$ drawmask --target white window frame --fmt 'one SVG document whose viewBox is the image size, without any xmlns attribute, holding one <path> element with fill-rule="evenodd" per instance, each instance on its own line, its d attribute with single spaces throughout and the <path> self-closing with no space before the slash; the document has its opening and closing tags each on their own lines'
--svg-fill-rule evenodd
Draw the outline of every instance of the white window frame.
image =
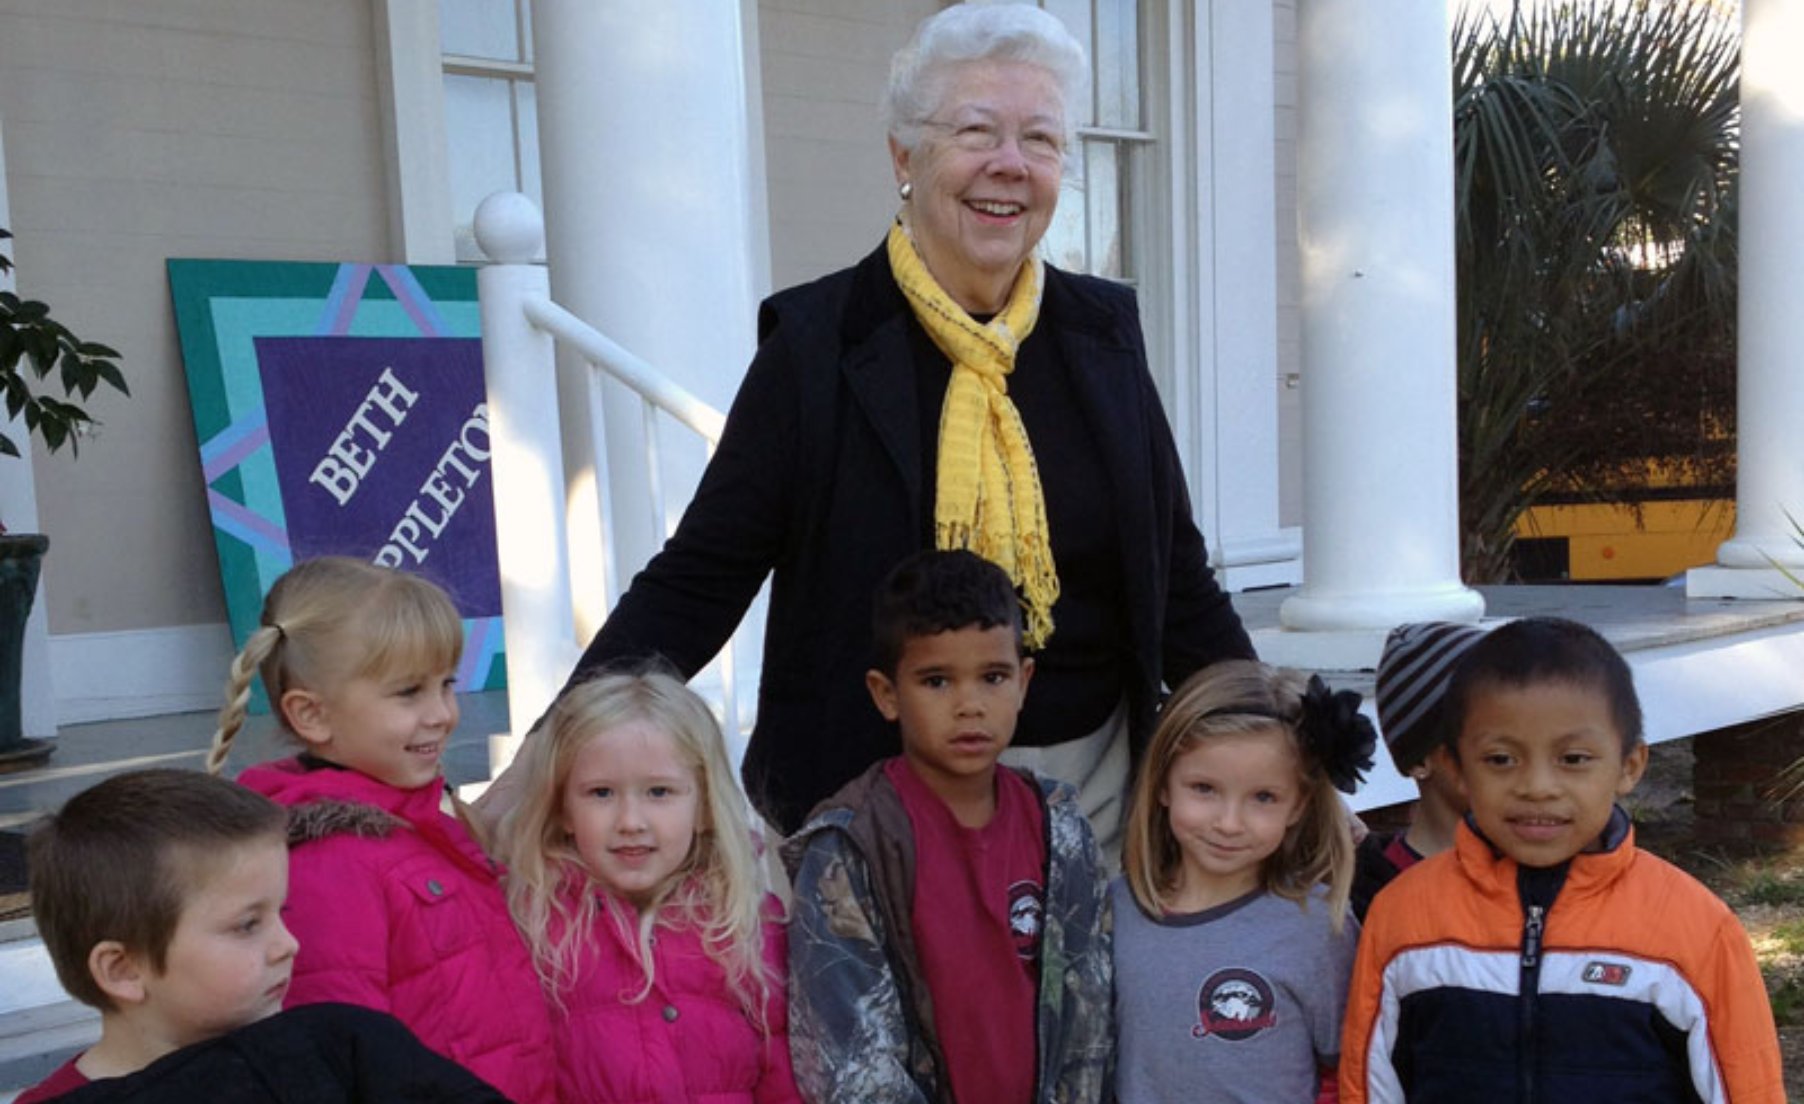
<svg viewBox="0 0 1804 1104">
<path fill-rule="evenodd" d="M 409 264 L 454 264 L 479 258 L 457 256 L 447 137 L 444 80 L 446 74 L 531 77 L 531 64 L 442 54 L 441 31 L 438 0 L 376 0 L 374 14 L 378 52 L 381 118 L 386 159 L 391 247 Z"/>
<path fill-rule="evenodd" d="M 1142 214 L 1153 227 L 1142 240 L 1156 253 L 1145 271 L 1164 282 L 1143 296 L 1149 351 L 1188 477 L 1195 514 L 1208 539 L 1212 557 L 1231 589 L 1300 582 L 1301 531 L 1280 527 L 1277 329 L 1277 254 L 1273 16 L 1271 0 L 1145 0 L 1142 13 L 1148 125 L 1159 138 L 1155 193 Z M 1151 44 L 1164 44 L 1163 57 L 1152 57 Z"/>
<path fill-rule="evenodd" d="M 381 115 L 389 192 L 391 247 L 407 264 L 452 264 L 457 263 L 446 134 L 438 0 L 376 0 L 374 17 L 377 35 Z"/>
<path fill-rule="evenodd" d="M 488 57 L 441 53 L 440 58 L 441 104 L 443 100 L 443 78 L 452 76 L 467 77 L 507 83 L 508 89 L 508 106 L 512 137 L 513 169 L 516 185 L 520 191 L 527 192 L 524 182 L 527 174 L 519 94 L 515 85 L 535 83 L 535 64 L 530 60 L 506 60 Z M 514 4 L 515 32 L 520 54 L 531 57 L 530 0 L 517 0 Z M 453 248 L 459 262 L 478 263 L 484 259 L 474 241 L 456 236 L 464 213 L 453 210 L 451 214 L 454 238 Z M 441 109 L 440 117 L 449 142 L 449 115 Z M 545 259 L 542 246 L 537 259 Z M 532 168 L 536 173 L 540 167 L 533 164 Z"/>
</svg>

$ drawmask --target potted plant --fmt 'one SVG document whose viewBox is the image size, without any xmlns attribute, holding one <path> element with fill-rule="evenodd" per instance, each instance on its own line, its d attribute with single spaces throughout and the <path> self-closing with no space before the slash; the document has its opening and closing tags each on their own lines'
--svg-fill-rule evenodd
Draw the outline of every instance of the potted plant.
<svg viewBox="0 0 1804 1104">
<path fill-rule="evenodd" d="M 85 401 L 103 384 L 129 395 L 129 390 L 118 365 L 119 353 L 104 345 L 83 341 L 52 316 L 47 305 L 0 289 L 0 388 L 8 418 L 22 419 L 28 437 L 35 435 L 52 454 L 67 444 L 73 456 L 79 453 L 79 437 L 84 428 L 98 423 L 75 400 Z M 0 771 L 48 758 L 52 745 L 22 735 L 20 686 L 25 624 L 33 602 L 47 537 L 41 534 L 9 534 L 0 517 Z M 0 227 L 0 284 L 13 268 L 4 242 L 13 235 Z M 0 430 L 0 456 L 20 457 L 20 444 Z"/>
</svg>

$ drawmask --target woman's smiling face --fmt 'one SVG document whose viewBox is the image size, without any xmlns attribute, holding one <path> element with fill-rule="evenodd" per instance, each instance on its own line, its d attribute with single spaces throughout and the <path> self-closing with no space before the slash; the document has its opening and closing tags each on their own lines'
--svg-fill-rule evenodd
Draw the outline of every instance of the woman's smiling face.
<svg viewBox="0 0 1804 1104">
<path fill-rule="evenodd" d="M 938 111 L 922 123 L 922 136 L 912 151 L 890 140 L 897 179 L 913 188 L 904 208 L 907 226 L 929 272 L 951 297 L 970 313 L 987 314 L 1001 310 L 1021 268 L 1050 224 L 1059 195 L 1066 127 L 1059 85 L 1050 70 L 1031 63 L 983 60 L 958 63 L 946 70 Z"/>
</svg>

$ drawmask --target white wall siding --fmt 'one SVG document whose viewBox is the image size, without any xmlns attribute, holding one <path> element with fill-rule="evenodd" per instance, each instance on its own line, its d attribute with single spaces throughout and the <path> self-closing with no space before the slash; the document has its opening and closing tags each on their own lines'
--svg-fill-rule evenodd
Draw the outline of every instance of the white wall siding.
<svg viewBox="0 0 1804 1104">
<path fill-rule="evenodd" d="M 877 245 L 898 205 L 884 134 L 878 119 L 878 104 L 887 80 L 889 56 L 906 42 L 916 24 L 940 6 L 930 0 L 761 0 L 759 35 L 762 52 L 773 288 L 786 287 L 852 264 Z"/>
<path fill-rule="evenodd" d="M 6 118 L 11 205 L 22 294 L 48 301 L 77 333 L 120 349 L 133 397 L 99 393 L 89 407 L 105 424 L 78 460 L 38 457 L 41 524 L 54 543 L 45 567 L 51 631 L 59 635 L 223 622 L 223 606 L 164 265 L 170 256 L 389 260 L 370 8 L 363 0 L 192 0 L 177 4 L 102 0 L 0 0 L 0 113 Z"/>
</svg>

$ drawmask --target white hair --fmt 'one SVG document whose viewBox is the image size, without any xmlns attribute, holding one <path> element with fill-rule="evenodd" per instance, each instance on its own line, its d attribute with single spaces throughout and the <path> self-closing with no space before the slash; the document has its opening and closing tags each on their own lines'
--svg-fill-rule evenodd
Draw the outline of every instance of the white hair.
<svg viewBox="0 0 1804 1104">
<path fill-rule="evenodd" d="M 942 107 L 948 68 L 961 63 L 990 60 L 1026 63 L 1041 67 L 1052 75 L 1062 95 L 1067 143 L 1072 139 L 1088 92 L 1089 68 L 1084 48 L 1058 18 L 1030 3 L 969 1 L 952 5 L 920 23 L 911 41 L 892 57 L 889 82 L 881 107 L 886 133 L 905 149 L 912 150 L 920 143 L 922 125 Z"/>
</svg>

